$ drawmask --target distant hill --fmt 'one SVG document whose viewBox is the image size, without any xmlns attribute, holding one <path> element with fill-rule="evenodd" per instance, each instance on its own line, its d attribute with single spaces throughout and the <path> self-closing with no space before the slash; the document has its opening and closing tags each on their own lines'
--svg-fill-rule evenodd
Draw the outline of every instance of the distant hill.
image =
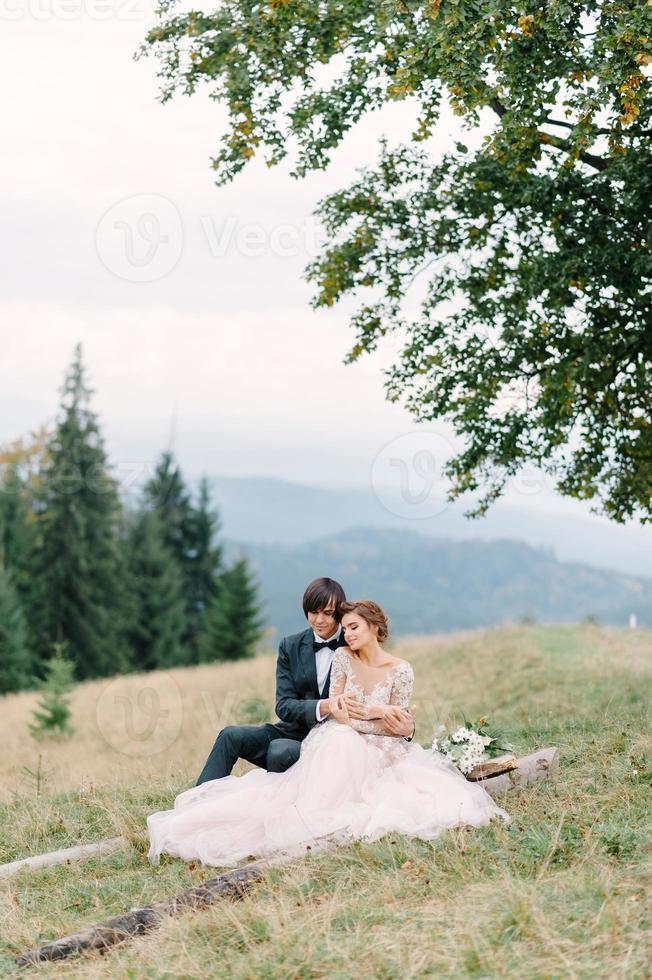
<svg viewBox="0 0 652 980">
<path fill-rule="evenodd" d="M 539 622 L 572 622 L 593 615 L 606 624 L 626 626 L 631 612 L 636 614 L 640 626 L 652 627 L 652 579 L 600 569 L 582 563 L 560 562 L 551 549 L 535 548 L 520 541 L 458 541 L 436 538 L 405 530 L 358 527 L 307 543 L 290 546 L 228 542 L 227 555 L 247 554 L 258 576 L 268 621 L 282 635 L 299 630 L 304 622 L 300 602 L 304 586 L 316 576 L 326 574 L 341 581 L 350 597 L 373 597 L 387 609 L 395 634 L 425 633 L 503 624 L 529 615 Z"/>
<path fill-rule="evenodd" d="M 625 527 L 588 518 L 573 518 L 511 506 L 501 501 L 496 502 L 485 516 L 472 521 L 462 515 L 467 505 L 442 503 L 441 511 L 433 518 L 413 520 L 398 516 L 405 508 L 404 502 L 383 490 L 384 506 L 370 487 L 358 489 L 331 489 L 260 477 L 235 478 L 218 476 L 210 479 L 226 536 L 234 540 L 258 544 L 300 545 L 325 535 L 364 525 L 380 528 L 398 528 L 446 539 L 484 542 L 508 539 L 522 541 L 536 547 L 552 548 L 555 556 L 563 561 L 578 561 L 636 575 L 652 576 L 652 527 Z"/>
</svg>

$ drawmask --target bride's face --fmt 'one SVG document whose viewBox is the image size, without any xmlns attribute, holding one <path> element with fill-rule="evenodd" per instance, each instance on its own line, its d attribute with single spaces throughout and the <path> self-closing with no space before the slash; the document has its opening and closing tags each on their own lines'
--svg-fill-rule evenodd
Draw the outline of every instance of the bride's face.
<svg viewBox="0 0 652 980">
<path fill-rule="evenodd" d="M 375 633 L 372 627 L 360 616 L 354 613 L 346 613 L 342 620 L 342 626 L 344 633 L 344 638 L 346 643 L 350 649 L 355 650 L 365 646 L 374 640 Z"/>
</svg>

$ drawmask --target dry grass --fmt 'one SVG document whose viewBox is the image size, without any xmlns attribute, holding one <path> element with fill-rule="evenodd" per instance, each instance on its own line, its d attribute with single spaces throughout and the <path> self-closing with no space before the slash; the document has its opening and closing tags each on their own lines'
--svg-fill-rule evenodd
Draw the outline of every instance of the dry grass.
<svg viewBox="0 0 652 980">
<path fill-rule="evenodd" d="M 240 904 L 223 902 L 208 911 L 171 921 L 155 933 L 117 949 L 105 957 L 91 956 L 22 973 L 78 977 L 386 977 L 643 978 L 652 976 L 652 855 L 650 848 L 652 633 L 588 626 L 515 627 L 405 640 L 395 650 L 414 664 L 419 715 L 418 739 L 426 745 L 434 724 L 490 712 L 496 721 L 510 723 L 519 751 L 554 743 L 561 749 L 561 776 L 508 800 L 514 823 L 471 830 L 453 830 L 431 844 L 395 836 L 307 859 L 295 867 L 276 870 Z M 86 684 L 77 689 L 73 707 L 77 734 L 71 741 L 36 743 L 25 733 L 35 696 L 19 695 L 2 702 L 0 731 L 5 749 L 1 765 L 0 856 L 1 861 L 124 832 L 131 841 L 129 850 L 76 865 L 28 872 L 0 885 L 0 969 L 10 972 L 13 955 L 29 947 L 191 885 L 217 872 L 169 858 L 153 869 L 146 860 L 146 813 L 169 806 L 175 794 L 193 783 L 219 728 L 238 719 L 238 705 L 248 697 L 273 702 L 274 656 L 252 661 Z M 20 778 L 21 766 L 34 768 L 39 751 L 52 772 L 40 797 Z"/>
<path fill-rule="evenodd" d="M 211 665 L 116 677 L 112 679 L 84 683 L 74 691 L 71 703 L 75 736 L 70 739 L 48 739 L 38 742 L 29 736 L 27 726 L 39 696 L 35 692 L 24 693 L 1 700 L 0 730 L 5 750 L 0 760 L 0 798 L 7 799 L 24 785 L 21 773 L 24 766 L 34 769 L 41 753 L 43 768 L 52 770 L 46 786 L 50 794 L 80 788 L 104 790 L 137 784 L 154 776 L 176 781 L 195 780 L 218 730 L 236 720 L 238 705 L 247 698 L 256 697 L 266 701 L 273 712 L 275 658 L 271 654 L 251 661 L 242 661 L 229 665 Z"/>
</svg>

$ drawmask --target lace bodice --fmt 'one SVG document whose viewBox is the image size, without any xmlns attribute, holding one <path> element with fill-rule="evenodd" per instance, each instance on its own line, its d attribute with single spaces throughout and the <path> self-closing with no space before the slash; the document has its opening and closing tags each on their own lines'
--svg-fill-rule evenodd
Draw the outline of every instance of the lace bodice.
<svg viewBox="0 0 652 980">
<path fill-rule="evenodd" d="M 390 704 L 409 709 L 414 685 L 414 676 L 412 666 L 406 661 L 401 661 L 389 668 L 370 690 L 366 691 L 355 672 L 355 659 L 347 647 L 340 647 L 335 652 L 332 663 L 329 696 L 334 697 L 348 691 L 355 695 L 357 699 L 367 706 L 378 704 Z M 383 726 L 379 721 L 351 719 L 350 725 L 361 733 L 376 734 L 384 734 Z M 395 739 L 395 735 L 385 737 Z"/>
</svg>

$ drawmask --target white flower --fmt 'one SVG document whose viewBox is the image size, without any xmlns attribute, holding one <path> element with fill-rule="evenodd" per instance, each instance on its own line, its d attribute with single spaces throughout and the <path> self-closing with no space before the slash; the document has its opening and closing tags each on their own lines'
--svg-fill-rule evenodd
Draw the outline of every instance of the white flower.
<svg viewBox="0 0 652 980">
<path fill-rule="evenodd" d="M 457 767 L 464 775 L 468 775 L 476 765 L 487 759 L 486 746 L 494 740 L 485 736 L 481 736 L 479 732 L 464 726 L 460 726 L 451 733 L 447 733 L 446 726 L 442 724 L 435 729 L 431 748 L 432 752 L 441 756 Z"/>
<path fill-rule="evenodd" d="M 469 756 L 467 752 L 464 752 L 461 757 L 458 764 L 460 769 L 464 774 L 468 774 L 473 768 L 474 764 L 473 759 Z"/>
</svg>

